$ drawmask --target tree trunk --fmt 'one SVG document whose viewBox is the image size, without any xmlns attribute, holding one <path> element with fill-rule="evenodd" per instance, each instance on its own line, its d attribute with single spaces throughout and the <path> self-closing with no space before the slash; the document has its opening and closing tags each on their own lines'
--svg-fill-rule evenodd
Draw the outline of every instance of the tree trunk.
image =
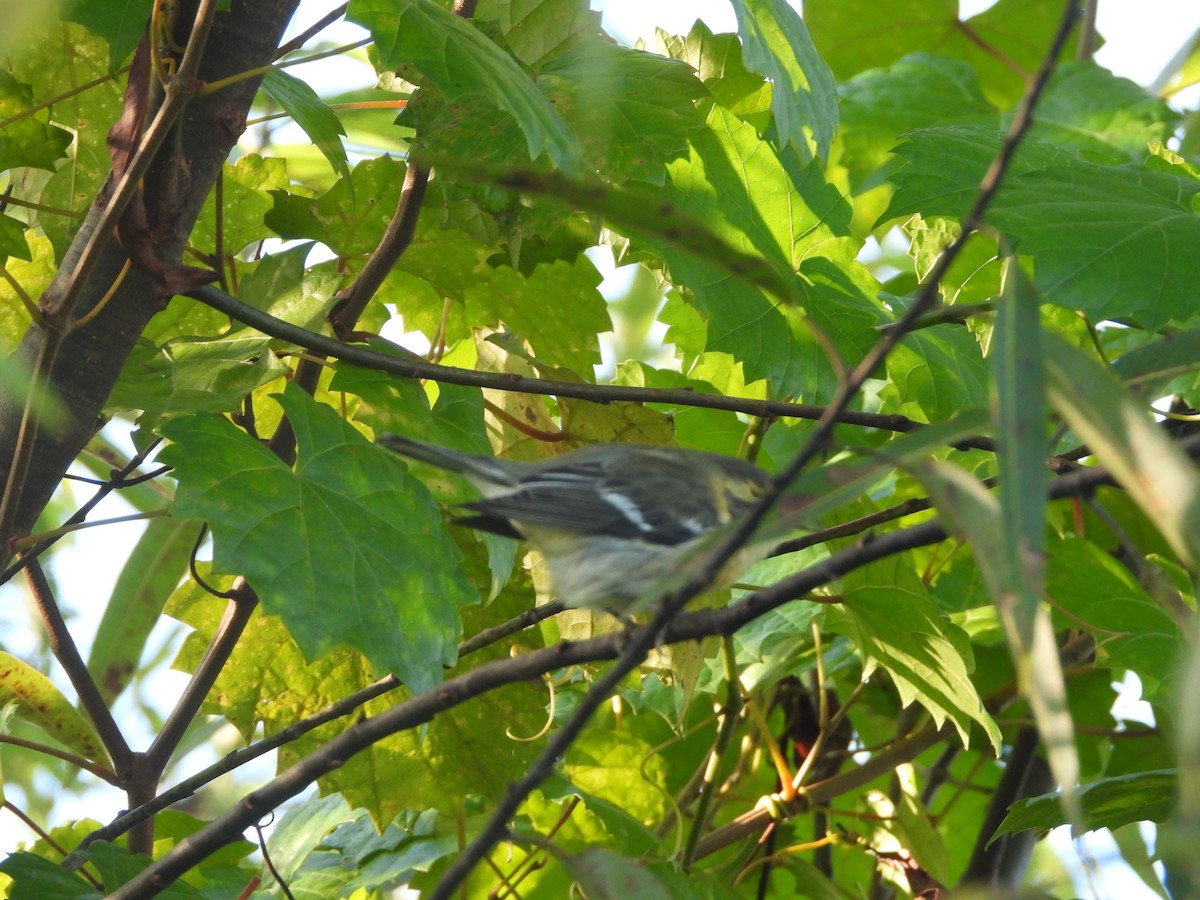
<svg viewBox="0 0 1200 900">
<path fill-rule="evenodd" d="M 38 426 L 11 532 L 5 539 L 28 534 L 69 466 L 99 426 L 101 410 L 139 334 L 170 299 L 148 274 L 133 267 L 103 311 L 85 326 L 65 335 L 44 388 L 62 405 L 62 415 L 45 417 Z M 229 154 L 244 129 L 247 113 L 262 78 L 252 77 L 190 102 L 143 180 L 147 218 L 159 257 L 170 262 L 180 260 L 189 233 Z M 201 62 L 199 77 L 209 82 L 270 63 L 299 0 L 234 0 L 231 11 L 218 14 Z M 75 317 L 93 308 L 117 278 L 127 255 L 111 236 L 104 242 L 98 262 L 80 291 Z M 8 482 L 26 397 L 8 391 L 0 396 L 0 470 Z M 101 191 L 63 260 L 49 292 L 61 292 L 99 218 L 107 191 Z M 35 324 L 28 329 L 14 358 L 24 371 L 32 371 L 47 341 L 47 330 Z M 173 30 L 179 43 L 186 42 L 196 10 L 195 0 L 175 4 Z"/>
</svg>

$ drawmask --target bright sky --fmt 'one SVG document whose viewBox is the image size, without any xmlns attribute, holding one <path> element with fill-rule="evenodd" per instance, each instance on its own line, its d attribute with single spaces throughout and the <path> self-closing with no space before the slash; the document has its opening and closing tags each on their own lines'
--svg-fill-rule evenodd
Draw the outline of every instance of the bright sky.
<svg viewBox="0 0 1200 900">
<path fill-rule="evenodd" d="M 1098 29 L 1107 42 L 1097 55 L 1097 61 L 1120 75 L 1148 85 L 1184 42 L 1200 28 L 1200 4 L 1193 0 L 1099 0 Z M 714 32 L 737 30 L 732 5 L 726 0 L 690 0 L 683 2 L 668 0 L 593 0 L 592 7 L 603 10 L 605 26 L 615 35 L 630 42 L 640 35 L 651 34 L 656 26 L 673 33 L 686 33 L 697 18 L 702 18 Z M 960 17 L 969 17 L 994 5 L 994 0 L 960 0 Z"/>
</svg>

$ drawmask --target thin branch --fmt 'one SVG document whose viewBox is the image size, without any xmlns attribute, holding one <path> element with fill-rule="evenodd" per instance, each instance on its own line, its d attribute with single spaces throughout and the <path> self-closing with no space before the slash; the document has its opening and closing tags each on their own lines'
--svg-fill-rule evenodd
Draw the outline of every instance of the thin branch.
<svg viewBox="0 0 1200 900">
<path fill-rule="evenodd" d="M 3 201 L 6 206 L 10 205 L 74 219 L 84 219 L 86 214 L 74 210 L 46 205 L 14 197 L 6 194 Z"/>
<path fill-rule="evenodd" d="M 1076 55 L 1077 59 L 1090 61 L 1093 59 L 1097 43 L 1097 37 L 1096 20 L 1098 8 L 1098 0 L 1084 0 L 1084 11 L 1077 46 Z"/>
<path fill-rule="evenodd" d="M 430 172 L 426 168 L 409 163 L 395 212 L 378 244 L 351 286 L 339 294 L 339 302 L 329 317 L 337 335 L 344 337 L 352 331 L 366 306 L 412 242 L 427 188 Z"/>
<path fill-rule="evenodd" d="M 0 262 L 0 276 L 17 296 L 26 310 L 35 325 L 42 325 L 40 310 L 21 284 L 8 270 L 4 264 Z"/>
<path fill-rule="evenodd" d="M 131 479 L 126 479 L 116 486 L 118 489 L 132 486 L 155 479 L 170 471 L 172 467 L 168 466 L 160 466 L 159 468 Z M 97 486 L 108 485 L 113 479 L 102 479 L 78 475 L 68 472 L 63 477 L 67 480 Z"/>
<path fill-rule="evenodd" d="M 275 733 L 244 748 L 230 752 L 223 758 L 158 795 L 152 800 L 115 818 L 107 825 L 88 834 L 77 846 L 74 852 L 62 863 L 65 868 L 74 869 L 86 862 L 85 848 L 97 840 L 112 841 L 124 834 L 136 825 L 177 803 L 192 797 L 199 790 L 213 781 L 333 720 L 350 714 L 367 702 L 395 689 L 401 683 L 392 675 L 388 675 L 374 683 Z"/>
<path fill-rule="evenodd" d="M 160 775 L 181 741 L 186 730 L 192 723 L 208 693 L 228 659 L 258 601 L 257 596 L 244 580 L 239 578 L 232 589 L 234 594 L 214 635 L 176 705 L 145 754 L 147 769 Z"/>
<path fill-rule="evenodd" d="M 65 855 L 66 851 L 42 826 L 9 800 L 5 799 L 0 807 L 6 809 L 15 816 L 28 828 L 42 840 L 52 849 L 61 855 Z"/>
<path fill-rule="evenodd" d="M 962 324 L 971 316 L 995 313 L 998 309 L 997 301 L 984 301 L 976 303 L 966 304 L 946 305 L 928 312 L 910 326 L 909 332 L 942 324 Z M 875 330 L 881 334 L 893 330 L 897 327 L 898 322 L 889 322 L 875 326 Z"/>
<path fill-rule="evenodd" d="M 288 67 L 309 63 L 337 55 L 341 55 L 371 43 L 372 37 L 364 39 L 304 57 L 275 64 L 269 64 L 241 71 L 227 77 L 209 82 L 200 88 L 199 95 L 204 96 L 217 92 L 237 83 L 264 76 L 275 70 L 281 70 Z"/>
<path fill-rule="evenodd" d="M 115 786 L 120 786 L 118 776 L 108 767 L 56 747 L 6 734 L 0 734 L 0 744 L 8 744 L 62 760 L 91 773 L 101 779 Z"/>
<path fill-rule="evenodd" d="M 700 848 L 700 856 L 714 852 L 745 837 L 759 833 L 772 822 L 780 812 L 786 817 L 801 813 L 852 789 L 863 785 L 892 769 L 901 762 L 910 761 L 926 749 L 944 738 L 953 736 L 954 732 L 948 725 L 935 732 L 929 731 L 907 737 L 880 750 L 859 769 L 814 784 L 802 794 L 778 804 L 774 810 L 755 808 L 707 837 Z M 988 711 L 994 713 L 1004 708 L 1018 697 L 1015 684 L 1008 684 L 987 697 L 984 704 Z M 1071 664 L 1091 651 L 1092 641 L 1086 635 L 1065 645 L 1060 652 L 1064 664 Z M 888 757 L 894 761 L 890 766 L 885 763 Z M 836 790 L 830 791 L 836 783 Z"/>
<path fill-rule="evenodd" d="M 541 395 L 552 395 L 605 403 L 624 401 L 723 410 L 770 418 L 820 419 L 829 408 L 821 405 L 758 400 L 697 392 L 689 389 L 663 389 L 542 379 L 507 373 L 484 372 L 432 363 L 410 354 L 396 356 L 345 343 L 284 321 L 254 308 L 210 285 L 186 292 L 186 295 L 268 335 L 345 362 L 407 378 Z M 856 410 L 844 410 L 838 419 L 839 423 L 904 433 L 920 429 L 924 425 L 902 415 L 864 413 Z M 994 450 L 994 442 L 987 438 L 973 437 L 956 443 L 955 448 Z"/>
<path fill-rule="evenodd" d="M 67 627 L 44 572 L 38 562 L 32 561 L 26 569 L 28 583 L 46 628 L 52 653 L 62 666 L 77 694 L 82 706 L 110 757 L 119 776 L 123 777 L 132 764 L 134 756 L 85 663 Z"/>
<path fill-rule="evenodd" d="M 102 828 L 88 834 L 64 864 L 68 868 L 76 868 L 87 860 L 82 850 L 97 840 L 113 841 L 133 827 L 176 803 L 191 797 L 207 784 L 257 758 L 299 738 L 322 725 L 353 713 L 366 703 L 401 686 L 401 682 L 391 674 L 271 735 L 244 748 L 231 752 L 220 760 L 158 795 L 152 800 L 121 815 Z M 556 601 L 541 606 L 495 627 L 480 632 L 458 646 L 459 659 L 562 611 L 562 604 Z"/>
<path fill-rule="evenodd" d="M 407 105 L 409 101 L 405 99 L 397 99 L 393 100 L 378 100 L 335 103 L 326 103 L 329 108 L 335 110 L 403 110 Z M 280 111 L 246 119 L 246 125 L 251 126 L 280 119 L 293 118 L 290 112 Z"/>
<path fill-rule="evenodd" d="M 171 511 L 167 508 L 152 510 L 87 522 L 64 525 L 50 531 L 37 534 L 18 539 L 12 543 L 13 548 L 19 551 L 32 547 L 43 541 L 53 541 L 67 534 L 84 529 L 134 521 L 140 521 L 167 516 Z"/>
<path fill-rule="evenodd" d="M 0 121 L 0 129 L 3 129 L 57 103 L 64 101 L 114 79 L 118 75 L 124 74 L 129 70 L 129 66 L 125 66 L 112 75 L 106 74 L 83 84 L 75 86 L 51 98 L 24 109 L 6 119 Z"/>
<path fill-rule="evenodd" d="M 511 634 L 517 633 L 562 611 L 565 607 L 561 601 L 552 601 L 521 614 L 499 625 L 481 631 L 461 643 L 458 648 L 458 654 L 460 658 L 498 641 Z"/>
<path fill-rule="evenodd" d="M 145 462 L 162 440 L 156 437 L 144 450 L 138 453 L 124 466 L 114 471 L 109 481 L 100 486 L 93 496 L 86 502 L 64 523 L 64 527 L 84 522 L 91 511 L 106 497 L 113 491 L 157 476 L 168 470 L 164 468 L 130 480 L 128 476 Z M 58 539 L 58 537 L 40 543 L 21 555 L 18 561 L 7 568 L 0 575 L 0 584 L 4 584 L 28 565 L 34 561 Z"/>
<path fill-rule="evenodd" d="M 694 862 L 699 839 L 708 821 L 711 806 L 718 788 L 717 779 L 720 765 L 729 747 L 740 716 L 742 701 L 736 667 L 736 652 L 730 635 L 723 638 L 722 659 L 725 668 L 726 696 L 716 737 L 707 759 L 691 826 L 688 832 L 681 862 L 683 872 L 688 872 Z"/>
<path fill-rule="evenodd" d="M 56 839 L 23 811 L 9 800 L 5 799 L 0 807 L 6 809 L 23 823 L 29 830 L 35 834 L 59 855 L 66 856 L 66 851 Z M 83 870 L 79 874 L 99 891 L 102 887 L 98 879 L 89 871 Z"/>
<path fill-rule="evenodd" d="M 948 723 L 939 729 L 931 728 L 908 736 L 876 754 L 860 766 L 812 785 L 789 802 L 781 803 L 777 809 L 756 808 L 706 836 L 697 847 L 697 858 L 702 858 L 748 836 L 759 834 L 781 814 L 786 818 L 791 817 L 867 784 L 904 763 L 909 762 L 931 747 L 955 734 L 953 726 Z"/>
<path fill-rule="evenodd" d="M 927 497 L 915 497 L 875 512 L 782 542 L 771 551 L 770 556 L 777 556 L 800 551 L 816 545 L 862 533 L 887 522 L 897 520 L 933 508 L 933 501 Z M 1048 461 L 1048 469 L 1061 476 L 1081 471 L 1096 471 L 1088 467 L 1083 467 L 1072 464 L 1061 456 L 1055 456 Z M 978 484 L 989 490 L 998 486 L 1000 480 L 995 475 L 980 480 Z"/>
<path fill-rule="evenodd" d="M 932 501 L 926 497 L 917 497 L 861 517 L 800 536 L 781 543 L 771 551 L 770 556 L 778 556 L 796 552 L 837 539 L 860 534 L 886 522 L 896 520 L 933 507 Z"/>
<path fill-rule="evenodd" d="M 326 14 L 313 25 L 303 31 L 290 41 L 282 45 L 277 49 L 275 58 L 278 59 L 300 48 L 310 39 L 343 16 L 346 12 L 349 4 L 345 3 Z"/>
<path fill-rule="evenodd" d="M 965 21 L 957 19 L 954 26 L 969 40 L 987 54 L 994 58 L 1026 81 L 1030 79 L 1030 73 L 1013 58 L 986 40 Z"/>
</svg>

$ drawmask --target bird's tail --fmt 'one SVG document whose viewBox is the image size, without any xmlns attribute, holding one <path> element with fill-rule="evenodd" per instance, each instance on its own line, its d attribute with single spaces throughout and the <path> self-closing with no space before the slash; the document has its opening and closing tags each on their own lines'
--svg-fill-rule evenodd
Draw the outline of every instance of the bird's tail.
<svg viewBox="0 0 1200 900">
<path fill-rule="evenodd" d="M 377 437 L 377 443 L 405 457 L 462 475 L 480 485 L 507 485 L 516 483 L 516 474 L 510 465 L 501 460 L 455 450 L 438 445 L 385 432 Z"/>
</svg>

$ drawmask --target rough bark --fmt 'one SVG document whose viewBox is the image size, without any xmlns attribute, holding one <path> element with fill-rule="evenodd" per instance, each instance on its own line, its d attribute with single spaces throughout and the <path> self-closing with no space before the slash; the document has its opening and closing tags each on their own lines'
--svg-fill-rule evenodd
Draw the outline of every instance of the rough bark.
<svg viewBox="0 0 1200 900">
<path fill-rule="evenodd" d="M 104 310 L 86 326 L 67 334 L 57 355 L 46 387 L 61 404 L 66 414 L 38 428 L 13 527 L 14 535 L 28 534 L 67 469 L 98 427 L 101 410 L 136 340 L 151 319 L 170 300 L 147 274 L 132 269 Z M 171 137 L 162 147 L 144 181 L 147 218 L 160 255 L 166 261 L 179 261 L 191 229 L 233 146 L 244 129 L 247 113 L 261 79 L 256 76 L 190 102 Z M 299 0 L 235 0 L 229 13 L 219 13 L 200 68 L 200 77 L 207 82 L 269 64 Z M 114 239 L 106 240 L 98 262 L 81 290 L 76 317 L 93 308 L 117 277 L 127 257 Z M 0 394 L 0 473 L 7 482 L 26 397 Z M 102 189 L 63 260 L 51 291 L 61 290 L 88 236 L 95 230 L 106 191 Z M 47 331 L 35 324 L 28 329 L 15 355 L 20 364 L 31 370 L 47 338 Z M 175 31 L 186 38 L 195 3 L 177 4 Z"/>
</svg>

